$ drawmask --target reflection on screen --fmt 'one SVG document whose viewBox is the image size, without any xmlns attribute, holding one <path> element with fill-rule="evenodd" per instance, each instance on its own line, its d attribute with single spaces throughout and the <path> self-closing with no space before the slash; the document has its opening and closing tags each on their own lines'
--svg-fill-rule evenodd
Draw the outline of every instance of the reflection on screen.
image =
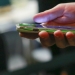
<svg viewBox="0 0 75 75">
<path fill-rule="evenodd" d="M 47 28 L 60 29 L 64 29 L 75 30 L 75 28 L 70 26 L 57 26 L 49 25 L 45 26 L 40 24 L 36 24 L 36 27 L 39 28 Z"/>
</svg>

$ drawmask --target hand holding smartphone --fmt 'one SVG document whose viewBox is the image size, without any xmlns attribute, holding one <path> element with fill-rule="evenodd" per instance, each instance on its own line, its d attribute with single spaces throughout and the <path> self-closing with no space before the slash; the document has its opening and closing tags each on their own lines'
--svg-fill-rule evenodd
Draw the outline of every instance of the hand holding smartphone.
<svg viewBox="0 0 75 75">
<path fill-rule="evenodd" d="M 34 33 L 39 33 L 39 32 L 44 30 L 45 31 L 49 33 L 53 33 L 57 30 L 61 30 L 64 34 L 65 33 L 69 31 L 73 32 L 74 34 L 75 32 L 75 28 L 70 26 L 60 26 L 62 25 L 58 26 L 50 25 L 45 26 L 40 24 L 32 24 L 24 23 L 20 23 L 22 24 L 18 24 L 16 25 L 17 31 L 21 32 Z"/>
</svg>

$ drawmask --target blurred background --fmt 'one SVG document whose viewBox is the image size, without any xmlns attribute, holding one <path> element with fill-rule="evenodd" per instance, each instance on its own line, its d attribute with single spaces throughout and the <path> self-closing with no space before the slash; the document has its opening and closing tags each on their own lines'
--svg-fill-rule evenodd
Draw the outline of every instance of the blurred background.
<svg viewBox="0 0 75 75">
<path fill-rule="evenodd" d="M 30 63 L 31 59 L 30 53 L 31 49 L 32 49 L 30 43 L 31 45 L 30 41 L 31 42 L 35 43 L 35 45 L 34 47 L 38 46 L 39 47 L 37 42 L 35 40 L 35 42 L 31 40 L 19 37 L 19 35 L 17 31 L 16 30 L 16 24 L 19 23 L 25 23 L 23 22 L 29 23 L 33 23 L 33 19 L 32 19 L 35 13 L 36 14 L 38 11 L 38 5 L 37 0 L 0 0 L 0 30 L 1 38 L 0 36 L 1 40 L 1 47 L 2 51 L 1 49 L 2 52 L 0 53 L 2 57 L 1 58 L 2 62 L 1 60 L 1 65 L 0 69 L 3 70 L 5 69 L 6 70 L 12 71 L 17 69 L 25 67 L 26 65 Z"/>
<path fill-rule="evenodd" d="M 33 16 L 37 13 L 39 12 L 39 8 L 38 1 L 36 0 L 0 0 L 0 35 L 1 43 L 0 41 L 1 45 L 0 44 L 1 48 L 1 53 L 0 51 L 1 57 L 1 64 L 0 62 L 1 66 L 0 68 L 2 71 L 5 70 L 12 71 L 23 68 L 28 65 L 32 63 L 35 63 L 36 61 L 40 62 L 49 61 L 51 58 L 52 60 L 52 56 L 51 53 L 48 49 L 44 48 L 42 48 L 40 43 L 39 39 L 33 40 L 31 40 L 24 38 L 19 37 L 19 35 L 17 31 L 16 30 L 16 24 L 19 23 L 34 23 L 33 20 Z"/>
<path fill-rule="evenodd" d="M 55 45 L 49 48 L 44 48 L 42 47 L 38 38 L 34 40 L 30 40 L 25 38 L 20 37 L 18 32 L 16 30 L 16 24 L 19 23 L 34 23 L 33 18 L 34 15 L 38 13 L 46 10 L 51 8 L 60 3 L 65 2 L 71 2 L 68 0 L 64 1 L 64 0 L 59 1 L 41 0 L 0 0 L 0 72 L 5 71 L 11 71 L 9 72 L 24 68 L 25 67 L 28 65 L 33 63 L 34 64 L 38 62 L 47 62 L 52 60 L 54 56 L 55 56 L 59 55 L 65 51 L 65 50 L 60 49 Z M 64 70 L 63 68 L 63 73 L 61 75 L 69 75 Z M 50 74 L 52 75 L 56 75 L 56 74 Z M 69 48 L 69 50 L 71 49 L 73 48 Z M 58 74 L 57 75 L 60 75 Z"/>
</svg>

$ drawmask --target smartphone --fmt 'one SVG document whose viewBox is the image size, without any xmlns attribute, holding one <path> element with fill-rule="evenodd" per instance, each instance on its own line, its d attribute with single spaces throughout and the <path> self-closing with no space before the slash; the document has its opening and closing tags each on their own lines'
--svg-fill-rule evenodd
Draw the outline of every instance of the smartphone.
<svg viewBox="0 0 75 75">
<path fill-rule="evenodd" d="M 64 33 L 68 32 L 69 31 L 73 32 L 74 34 L 75 32 L 75 28 L 70 26 L 63 26 L 59 25 L 61 26 L 48 25 L 47 26 L 39 24 L 32 24 L 24 23 L 20 23 L 22 24 L 17 24 L 16 27 L 17 31 L 21 32 L 34 33 L 39 33 L 40 31 L 44 31 L 43 30 L 48 32 L 49 33 L 54 33 L 54 31 L 59 30 L 60 30 Z"/>
</svg>

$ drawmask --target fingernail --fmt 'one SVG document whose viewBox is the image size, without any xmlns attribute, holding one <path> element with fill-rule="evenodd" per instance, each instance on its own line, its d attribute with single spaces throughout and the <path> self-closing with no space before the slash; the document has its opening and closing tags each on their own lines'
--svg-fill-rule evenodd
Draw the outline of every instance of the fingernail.
<svg viewBox="0 0 75 75">
<path fill-rule="evenodd" d="M 70 39 L 75 37 L 75 35 L 71 32 L 67 32 L 66 34 L 67 38 L 69 38 Z"/>
<path fill-rule="evenodd" d="M 55 35 L 55 37 L 60 39 L 65 37 L 63 36 L 65 35 L 57 35 L 59 34 Z"/>
<path fill-rule="evenodd" d="M 40 37 L 45 39 L 49 38 L 49 34 L 45 31 L 41 31 L 39 34 Z"/>
<path fill-rule="evenodd" d="M 55 37 L 60 38 L 58 39 L 63 38 L 64 38 L 64 34 L 59 30 L 58 30 L 54 32 Z"/>
</svg>

